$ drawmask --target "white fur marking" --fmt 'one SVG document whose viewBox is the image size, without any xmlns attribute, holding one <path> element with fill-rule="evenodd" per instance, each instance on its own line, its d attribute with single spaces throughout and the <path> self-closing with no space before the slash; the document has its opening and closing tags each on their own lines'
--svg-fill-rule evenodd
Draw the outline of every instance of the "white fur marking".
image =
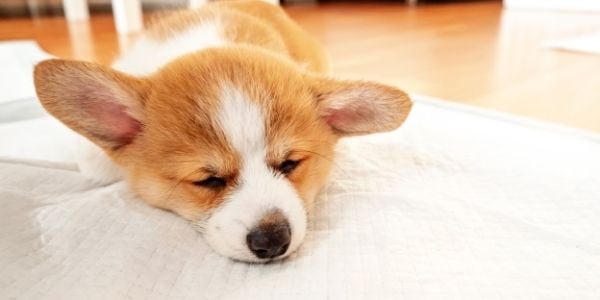
<svg viewBox="0 0 600 300">
<path fill-rule="evenodd" d="M 240 185 L 219 208 L 215 211 L 204 225 L 206 229 L 204 235 L 209 244 L 219 253 L 237 259 L 248 261 L 264 261 L 257 258 L 251 253 L 246 244 L 246 235 L 255 226 L 265 214 L 275 208 L 280 210 L 287 218 L 292 230 L 292 238 L 289 249 L 283 257 L 293 252 L 300 244 L 304 237 L 306 229 L 306 214 L 302 201 L 293 187 L 288 180 L 281 176 L 276 176 L 269 168 L 266 161 L 266 153 L 265 118 L 259 105 L 246 98 L 242 92 L 235 88 L 228 86 L 222 90 L 221 103 L 218 117 L 221 127 L 231 144 L 241 157 L 242 163 L 240 174 Z"/>
</svg>

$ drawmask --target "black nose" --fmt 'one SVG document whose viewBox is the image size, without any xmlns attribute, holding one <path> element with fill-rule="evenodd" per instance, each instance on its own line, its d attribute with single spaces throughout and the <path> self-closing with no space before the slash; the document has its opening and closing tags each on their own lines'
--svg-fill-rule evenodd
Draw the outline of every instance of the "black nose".
<svg viewBox="0 0 600 300">
<path fill-rule="evenodd" d="M 247 244 L 249 248 L 258 258 L 265 259 L 272 259 L 282 255 L 286 252 L 289 246 L 291 238 L 291 230 L 288 221 L 283 221 L 272 224 L 260 225 L 251 231 L 247 236 Z"/>
</svg>

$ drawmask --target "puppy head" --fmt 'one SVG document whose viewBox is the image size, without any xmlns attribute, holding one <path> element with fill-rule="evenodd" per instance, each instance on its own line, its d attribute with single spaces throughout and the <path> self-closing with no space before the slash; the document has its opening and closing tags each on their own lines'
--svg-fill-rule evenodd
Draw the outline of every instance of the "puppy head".
<svg viewBox="0 0 600 300">
<path fill-rule="evenodd" d="M 142 199 L 154 206 L 172 211 L 187 219 L 204 234 L 206 241 L 219 253 L 237 260 L 261 262 L 284 257 L 296 250 L 305 236 L 307 217 L 317 193 L 324 184 L 331 166 L 334 146 L 341 136 L 364 134 L 395 129 L 404 121 L 411 107 L 410 99 L 401 90 L 374 83 L 333 80 L 306 73 L 287 61 L 259 50 L 234 47 L 206 50 L 177 59 L 150 76 L 138 78 L 93 63 L 59 60 L 49 60 L 36 65 L 35 84 L 39 98 L 46 109 L 65 124 L 100 146 L 122 168 L 131 187 Z"/>
</svg>

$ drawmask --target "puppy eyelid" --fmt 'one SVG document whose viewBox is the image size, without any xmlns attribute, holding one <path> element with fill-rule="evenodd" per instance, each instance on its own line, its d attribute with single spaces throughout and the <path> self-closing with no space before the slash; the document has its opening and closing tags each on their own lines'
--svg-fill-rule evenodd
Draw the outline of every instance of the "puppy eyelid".
<svg viewBox="0 0 600 300">
<path fill-rule="evenodd" d="M 296 160 L 286 159 L 282 163 L 281 162 L 277 168 L 280 172 L 286 175 L 290 174 L 292 172 L 296 169 L 301 162 L 301 160 Z"/>
<path fill-rule="evenodd" d="M 227 181 L 223 178 L 214 176 L 211 176 L 207 178 L 206 179 L 192 182 L 195 185 L 201 187 L 212 189 L 219 189 L 223 188 L 227 185 Z"/>
</svg>

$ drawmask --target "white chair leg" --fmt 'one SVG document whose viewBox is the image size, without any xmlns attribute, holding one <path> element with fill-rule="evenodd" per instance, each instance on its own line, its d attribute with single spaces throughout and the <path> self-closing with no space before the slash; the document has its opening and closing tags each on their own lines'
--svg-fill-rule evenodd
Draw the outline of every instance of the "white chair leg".
<svg viewBox="0 0 600 300">
<path fill-rule="evenodd" d="M 92 37 L 91 30 L 90 21 L 79 21 L 77 22 L 68 22 L 68 26 L 69 38 L 71 46 L 72 52 L 72 56 L 74 59 L 91 61 L 95 59 L 94 48 L 94 41 Z"/>
<path fill-rule="evenodd" d="M 188 3 L 188 7 L 194 9 L 192 8 L 197 8 L 211 1 L 209 0 L 189 0 Z M 275 5 L 279 5 L 280 4 L 280 0 L 262 0 L 264 1 Z"/>
<path fill-rule="evenodd" d="M 119 53 L 125 53 L 129 50 L 136 40 L 136 38 L 139 36 L 135 34 L 118 34 L 117 37 L 118 39 Z"/>
<path fill-rule="evenodd" d="M 143 26 L 141 0 L 112 0 L 112 5 L 113 13 L 115 21 L 115 25 L 118 33 L 123 34 L 131 33 L 142 30 Z"/>
<path fill-rule="evenodd" d="M 85 21 L 89 20 L 89 12 L 87 2 L 86 0 L 63 0 L 62 2 L 66 17 L 69 22 L 78 21 Z"/>
<path fill-rule="evenodd" d="M 189 0 L 188 3 L 188 7 L 192 9 L 197 8 L 203 5 L 204 4 L 208 3 L 208 0 Z"/>
<path fill-rule="evenodd" d="M 264 0 L 262 1 L 267 2 L 274 5 L 280 5 L 280 0 Z"/>
</svg>

